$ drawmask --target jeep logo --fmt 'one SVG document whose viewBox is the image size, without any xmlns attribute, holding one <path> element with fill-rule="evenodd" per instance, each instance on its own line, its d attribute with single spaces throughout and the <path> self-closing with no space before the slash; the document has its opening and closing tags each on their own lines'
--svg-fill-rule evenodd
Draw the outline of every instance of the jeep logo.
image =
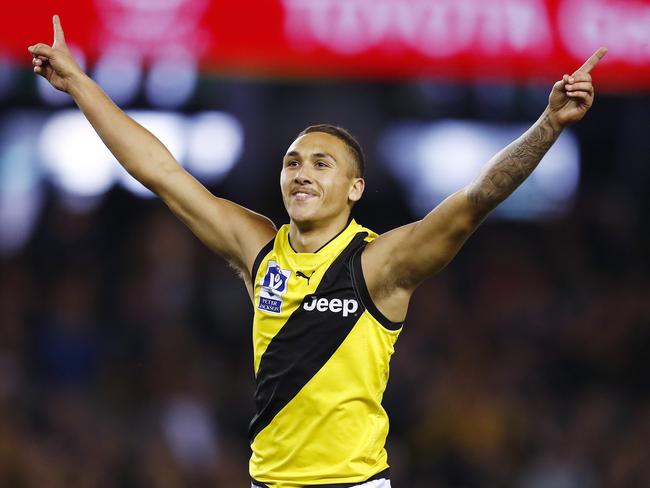
<svg viewBox="0 0 650 488">
<path fill-rule="evenodd" d="M 303 304 L 303 308 L 307 311 L 311 311 L 315 310 L 321 312 L 330 311 L 334 313 L 342 313 L 343 317 L 345 317 L 356 312 L 359 308 L 357 300 L 351 299 L 342 299 L 334 298 L 330 300 L 326 298 L 318 298 L 314 295 L 309 303 L 306 300 Z"/>
</svg>

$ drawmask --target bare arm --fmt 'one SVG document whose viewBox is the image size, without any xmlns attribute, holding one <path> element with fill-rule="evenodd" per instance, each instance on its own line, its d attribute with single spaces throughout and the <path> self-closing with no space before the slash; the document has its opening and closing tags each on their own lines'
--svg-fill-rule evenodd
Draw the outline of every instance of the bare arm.
<svg viewBox="0 0 650 488">
<path fill-rule="evenodd" d="M 446 266 L 490 211 L 505 199 L 529 176 L 558 137 L 564 127 L 581 119 L 592 105 L 594 92 L 589 73 L 606 53 L 606 49 L 601 48 L 578 70 L 572 76 L 566 75 L 555 84 L 549 98 L 549 104 L 541 116 L 529 130 L 493 157 L 474 181 L 445 200 L 420 221 L 398 228 L 379 237 L 369 244 L 362 257 L 363 270 L 370 293 L 378 308 L 390 319 L 398 321 L 404 318 L 409 299 L 417 285 Z"/>
<path fill-rule="evenodd" d="M 485 215 L 510 195 L 533 171 L 561 133 L 562 127 L 553 122 L 547 109 L 533 126 L 519 138 L 495 155 L 484 168 L 482 172 L 465 190 L 466 197 L 473 206 L 476 213 Z"/>
<path fill-rule="evenodd" d="M 214 196 L 176 161 L 170 152 L 153 134 L 129 117 L 112 102 L 95 82 L 85 75 L 76 78 L 68 91 L 105 144 L 127 171 L 144 185 L 158 195 L 179 219 L 185 223 L 196 236 L 212 250 L 231 262 L 242 271 L 249 271 L 258 252 L 275 234 L 275 228 L 270 220 L 232 202 Z"/>
<path fill-rule="evenodd" d="M 34 72 L 43 76 L 57 89 L 69 93 L 108 148 L 124 168 L 140 182 L 159 196 L 202 242 L 238 267 L 247 278 L 257 252 L 275 235 L 275 228 L 271 220 L 226 200 L 215 197 L 180 165 L 164 145 L 151 133 L 128 116 L 114 104 L 98 85 L 81 70 L 67 48 L 58 16 L 54 16 L 54 43 L 52 47 L 41 43 L 28 48 L 33 57 Z"/>
</svg>

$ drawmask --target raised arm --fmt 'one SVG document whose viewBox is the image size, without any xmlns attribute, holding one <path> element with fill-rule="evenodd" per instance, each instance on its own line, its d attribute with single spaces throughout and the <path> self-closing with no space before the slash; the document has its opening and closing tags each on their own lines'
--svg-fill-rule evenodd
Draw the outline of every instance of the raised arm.
<svg viewBox="0 0 650 488">
<path fill-rule="evenodd" d="M 421 220 L 396 229 L 380 236 L 368 245 L 362 257 L 364 275 L 371 295 L 378 308 L 391 320 L 399 321 L 404 318 L 409 299 L 417 285 L 446 266 L 490 211 L 505 199 L 530 175 L 565 127 L 582 119 L 593 103 L 594 93 L 590 72 L 607 52 L 606 48 L 601 48 L 571 75 L 566 75 L 554 85 L 549 98 L 549 104 L 535 124 L 521 136 L 494 156 L 486 165 L 478 177 L 467 186 L 446 199 Z"/>
<path fill-rule="evenodd" d="M 269 219 L 226 200 L 214 196 L 179 164 L 165 146 L 151 133 L 120 110 L 91 78 L 82 71 L 67 48 L 59 17 L 54 15 L 54 42 L 52 46 L 40 43 L 28 48 L 33 57 L 34 72 L 44 77 L 56 88 L 69 94 L 94 128 L 102 140 L 120 163 L 130 174 L 161 198 L 168 206 L 190 229 L 193 233 L 211 249 L 231 262 L 240 269 L 246 280 L 258 251 L 275 235 L 276 229 Z"/>
</svg>

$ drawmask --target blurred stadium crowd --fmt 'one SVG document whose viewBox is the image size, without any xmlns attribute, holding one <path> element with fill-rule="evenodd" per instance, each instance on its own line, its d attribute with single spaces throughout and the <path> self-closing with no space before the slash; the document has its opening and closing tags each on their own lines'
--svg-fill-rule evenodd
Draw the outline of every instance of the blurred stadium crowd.
<svg viewBox="0 0 650 488">
<path fill-rule="evenodd" d="M 500 131 L 531 122 L 542 112 L 551 86 L 546 66 L 538 65 L 548 48 L 583 49 L 581 37 L 603 28 L 603 41 L 617 54 L 610 85 L 627 87 L 625 94 L 603 93 L 595 70 L 596 102 L 587 117 L 572 128 L 573 180 L 552 169 L 536 195 L 523 189 L 514 198 L 514 220 L 489 219 L 442 274 L 425 282 L 414 296 L 392 365 L 384 403 L 392 422 L 387 446 L 394 488 L 644 488 L 650 486 L 650 96 L 633 92 L 648 69 L 643 2 L 548 1 L 555 13 L 561 6 L 584 15 L 557 14 L 558 28 L 572 41 L 544 38 L 543 15 L 523 15 L 545 2 L 504 2 L 524 16 L 487 16 L 489 22 L 509 21 L 512 31 L 461 21 L 462 37 L 449 22 L 409 22 L 470 41 L 465 26 L 498 43 L 476 43 L 490 50 L 505 40 L 529 40 L 526 57 L 497 78 L 481 75 L 497 58 L 459 50 L 448 79 L 406 80 L 401 83 L 337 81 L 328 58 L 310 57 L 305 80 L 287 74 L 270 81 L 271 70 L 239 79 L 227 69 L 219 74 L 201 71 L 193 55 L 206 48 L 201 12 L 215 7 L 250 10 L 249 2 L 86 1 L 97 9 L 98 26 L 89 22 L 80 2 L 70 2 L 64 19 L 76 18 L 102 48 L 91 74 L 122 107 L 170 122 L 173 137 L 187 148 L 184 163 L 217 194 L 271 217 L 278 226 L 286 222 L 277 181 L 281 157 L 293 137 L 308 124 L 330 122 L 350 128 L 368 154 L 368 189 L 353 213 L 358 222 L 380 233 L 421 217 L 419 209 L 436 205 L 416 183 L 436 184 L 466 177 L 461 158 L 475 158 L 477 145 L 490 150 Z M 234 270 L 208 251 L 157 201 L 134 197 L 124 186 L 124 177 L 106 171 L 106 184 L 95 160 L 103 161 L 77 111 L 65 112 L 71 101 L 34 77 L 27 60 L 10 61 L 0 40 L 0 488 L 236 488 L 249 486 L 247 426 L 255 411 L 250 301 Z M 482 141 L 445 140 L 441 167 L 432 169 L 429 152 L 411 144 L 394 145 L 390 155 L 390 128 L 431 135 L 439 122 L 460 122 L 481 133 Z M 249 15 L 245 29 L 237 22 L 215 27 L 215 34 L 235 32 L 246 40 L 234 58 L 250 53 L 255 36 L 263 48 L 273 31 L 273 18 Z M 387 17 L 377 2 L 281 2 L 307 12 L 315 5 L 315 21 L 327 20 L 320 7 L 347 4 L 387 20 L 374 25 L 388 27 L 401 16 Z M 26 46 L 43 8 L 30 8 L 24 24 L 10 19 L 6 28 Z M 319 32 L 328 43 L 358 38 L 359 28 L 341 15 L 343 32 L 324 24 Z M 441 2 L 472 18 L 490 12 L 490 2 Z M 531 212 L 540 195 L 563 196 L 565 207 L 538 215 Z M 87 179 L 102 188 L 92 196 L 67 193 L 60 183 Z M 446 34 L 435 43 L 427 37 L 415 49 L 455 48 Z M 216 136 L 211 121 L 224 131 L 236 122 L 230 144 Z M 81 178 L 57 177 L 48 157 Z M 297 60 L 304 59 L 305 32 L 296 30 Z M 345 62 L 355 74 L 369 67 L 354 57 Z M 284 69 L 296 68 L 283 50 L 278 57 Z M 418 8 L 428 2 L 404 2 L 403 9 Z M 208 181 L 198 170 L 220 170 Z M 139 55 L 155 55 L 146 70 Z"/>
<path fill-rule="evenodd" d="M 75 214 L 51 200 L 27 248 L 0 263 L 0 486 L 10 488 L 46 487 L 107 488 L 248 487 L 246 429 L 253 412 L 252 348 L 250 342 L 251 308 L 244 289 L 230 268 L 202 247 L 159 202 L 139 200 L 116 189 L 97 211 Z M 414 297 L 407 321 L 397 346 L 384 403 L 392 419 L 388 448 L 394 486 L 414 488 L 462 488 L 483 487 L 555 488 L 642 487 L 649 481 L 648 444 L 650 437 L 650 283 L 644 217 L 627 194 L 610 190 L 584 197 L 568 217 L 554 223 L 486 222 L 444 273 L 426 282 Z M 357 220 L 381 232 L 409 215 L 388 217 L 390 201 L 380 208 L 375 200 L 356 209 Z"/>
<path fill-rule="evenodd" d="M 384 404 L 392 420 L 387 449 L 395 488 L 622 488 L 650 486 L 650 237 L 649 160 L 650 96 L 599 96 L 587 118 L 573 128 L 580 146 L 581 172 L 578 190 L 567 214 L 553 220 L 486 221 L 448 268 L 418 289 L 397 346 Z M 156 200 L 141 200 L 120 187 L 113 188 L 99 205 L 73 212 L 51 182 L 39 181 L 35 191 L 44 190 L 44 205 L 25 247 L 0 256 L 0 488 L 232 488 L 249 486 L 247 426 L 254 413 L 250 301 L 232 269 L 208 251 Z M 278 186 L 279 160 L 294 135 L 306 125 L 328 121 L 349 127 L 365 146 L 369 162 L 367 191 L 354 212 L 356 220 L 380 233 L 420 217 L 408 208 L 409 172 L 403 187 L 387 172 L 378 142 L 386 127 L 397 121 L 453 119 L 529 123 L 543 110 L 551 84 L 535 86 L 409 82 L 403 84 L 222 80 L 203 77 L 185 111 L 220 110 L 236 115 L 246 135 L 243 155 L 224 180 L 210 186 L 216 193 L 269 216 L 279 225 L 286 222 Z M 21 72 L 20 90 L 0 104 L 3 127 L 17 127 L 16 109 L 55 114 L 36 98 L 31 73 Z M 6 152 L 4 163 L 25 152 Z M 3 148 L 16 139 L 9 131 Z M 150 107 L 140 98 L 134 107 Z"/>
</svg>

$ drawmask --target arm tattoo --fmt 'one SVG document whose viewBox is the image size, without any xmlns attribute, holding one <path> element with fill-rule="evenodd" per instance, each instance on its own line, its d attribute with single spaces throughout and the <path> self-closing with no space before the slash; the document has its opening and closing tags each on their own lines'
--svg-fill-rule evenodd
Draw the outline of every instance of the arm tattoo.
<svg viewBox="0 0 650 488">
<path fill-rule="evenodd" d="M 501 151 L 495 155 L 482 172 L 467 188 L 467 197 L 475 206 L 487 212 L 491 210 L 511 194 L 532 172 L 555 141 L 559 137 L 561 130 L 554 128 L 546 112 L 528 131 Z"/>
</svg>

